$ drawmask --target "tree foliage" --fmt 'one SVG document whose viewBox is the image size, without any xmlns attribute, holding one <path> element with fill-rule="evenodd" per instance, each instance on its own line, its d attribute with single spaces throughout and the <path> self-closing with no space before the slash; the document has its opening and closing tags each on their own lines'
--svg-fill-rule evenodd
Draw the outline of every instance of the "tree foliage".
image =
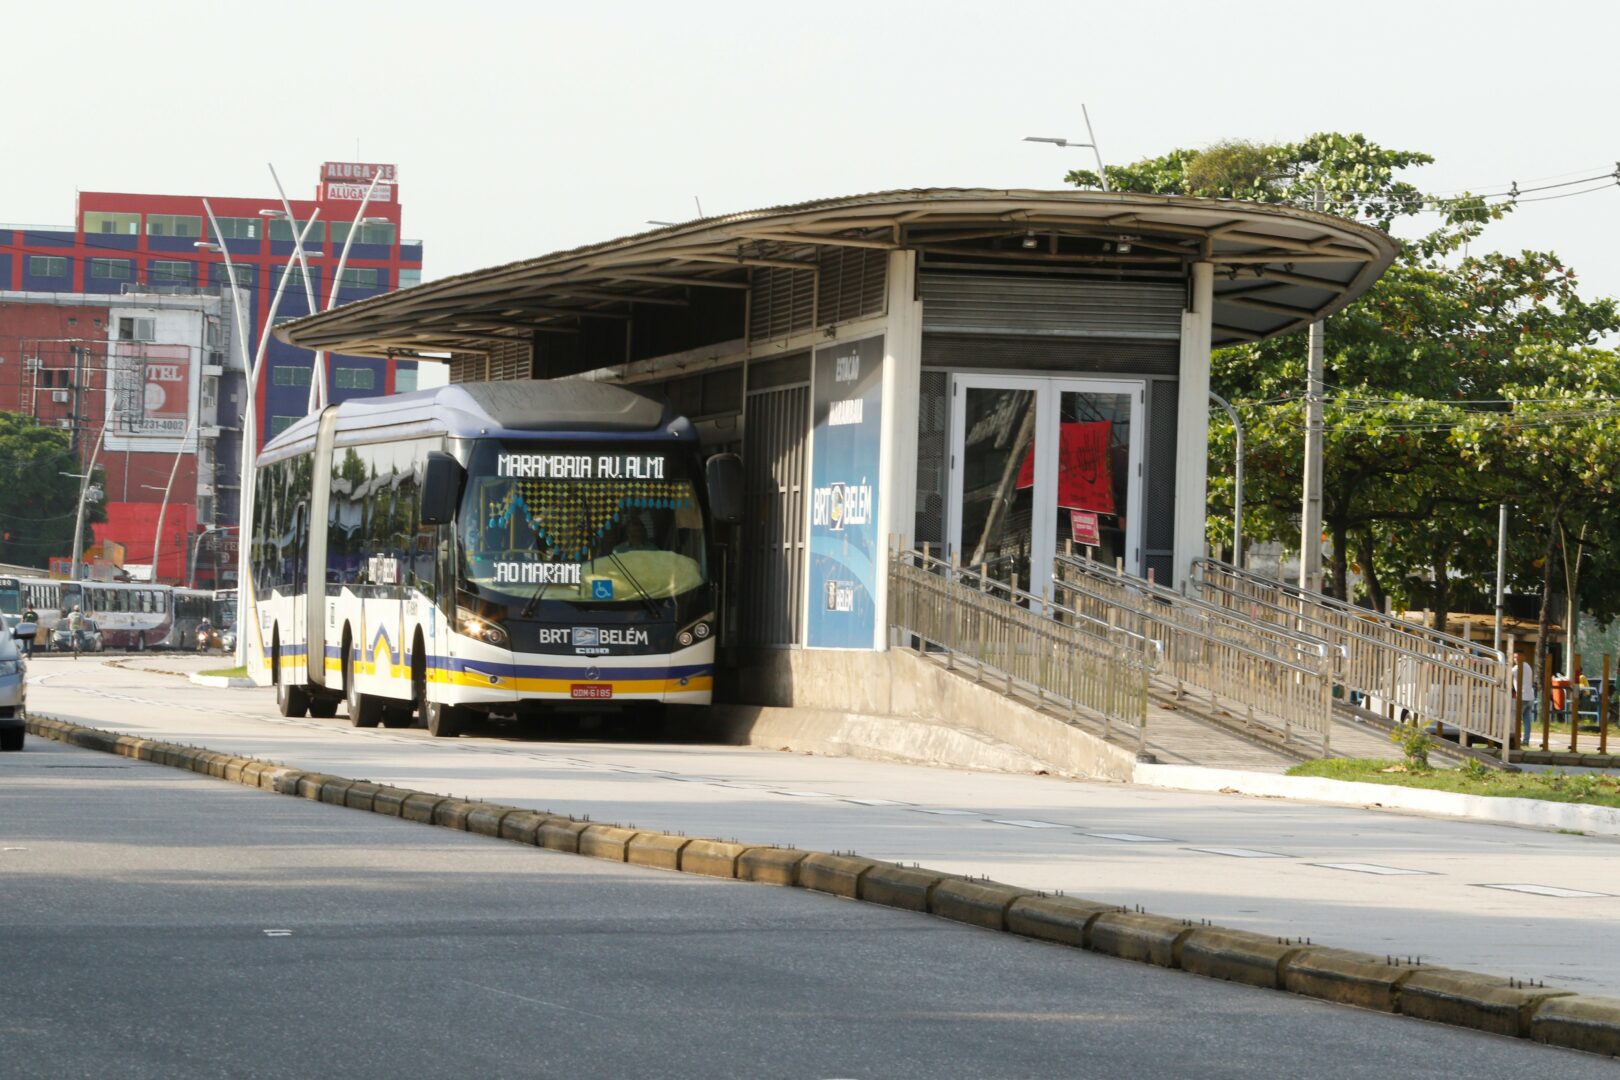
<svg viewBox="0 0 1620 1080">
<path fill-rule="evenodd" d="M 1107 169 L 1111 188 L 1311 206 L 1320 190 L 1325 211 L 1410 233 L 1395 264 L 1365 295 L 1325 322 L 1324 530 L 1332 545 L 1330 590 L 1345 597 L 1350 571 L 1358 572 L 1368 602 L 1430 608 L 1438 626 L 1449 612 L 1487 599 L 1495 572 L 1497 503 L 1516 504 L 1508 564 L 1515 589 L 1547 598 L 1563 584 L 1553 573 L 1580 542 L 1582 606 L 1602 614 L 1620 610 L 1620 553 L 1610 548 L 1612 487 L 1619 473 L 1620 359 L 1597 344 L 1620 329 L 1615 301 L 1582 299 L 1574 272 L 1551 252 L 1474 253 L 1490 224 L 1511 208 L 1466 194 L 1443 200 L 1427 197 L 1400 174 L 1433 160 L 1425 153 L 1384 148 L 1357 134 L 1320 133 L 1296 143 L 1273 145 L 1228 141 Z M 1240 407 L 1246 427 L 1245 533 L 1297 548 L 1305 425 L 1306 341 L 1301 334 L 1218 351 L 1212 358 L 1212 386 Z M 1211 422 L 1209 538 L 1222 547 L 1230 544 L 1232 426 L 1218 414 Z M 1097 187 L 1097 174 L 1078 170 L 1069 181 Z"/>
<path fill-rule="evenodd" d="M 0 562 L 45 569 L 51 557 L 70 555 L 81 481 L 63 474 L 83 471 L 74 455 L 68 432 L 40 425 L 30 416 L 0 411 L 0 493 Z M 102 502 L 87 504 L 84 533 L 88 547 L 91 523 L 106 520 Z M 98 469 L 95 482 L 103 480 Z"/>
</svg>

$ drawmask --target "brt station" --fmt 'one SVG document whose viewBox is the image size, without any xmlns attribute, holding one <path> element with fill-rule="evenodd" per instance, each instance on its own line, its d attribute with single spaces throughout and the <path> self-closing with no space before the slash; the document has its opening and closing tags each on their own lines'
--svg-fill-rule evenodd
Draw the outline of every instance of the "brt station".
<svg viewBox="0 0 1620 1080">
<path fill-rule="evenodd" d="M 1502 654 L 1205 559 L 1210 349 L 1296 332 L 1350 304 L 1393 262 L 1398 244 L 1375 227 L 1291 206 L 1115 192 L 929 189 L 850 196 L 698 220 L 431 282 L 282 325 L 277 336 L 304 349 L 446 362 L 451 383 L 591 379 L 668 401 L 696 425 L 705 453 L 739 453 L 746 482 L 742 525 L 720 531 L 721 654 L 716 702 L 882 716 L 929 716 L 1029 744 L 1074 771 L 1113 775 L 1139 755 L 1167 756 L 1157 730 L 1203 718 L 1216 733 L 1297 757 L 1327 753 L 1348 722 L 1430 722 L 1501 744 L 1491 752 L 1505 762 L 1512 714 Z M 1083 753 L 1054 745 L 1084 731 Z"/>
</svg>

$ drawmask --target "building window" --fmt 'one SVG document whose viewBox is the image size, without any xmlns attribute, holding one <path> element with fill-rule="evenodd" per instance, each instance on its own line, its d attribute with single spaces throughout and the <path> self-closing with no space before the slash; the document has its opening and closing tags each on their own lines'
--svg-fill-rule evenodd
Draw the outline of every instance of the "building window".
<svg viewBox="0 0 1620 1080">
<path fill-rule="evenodd" d="M 297 416 L 286 416 L 276 415 L 271 417 L 270 432 L 271 439 L 280 434 L 301 418 Z"/>
<path fill-rule="evenodd" d="M 92 258 L 90 262 L 91 277 L 96 279 L 128 281 L 133 279 L 133 266 L 131 260 L 123 259 L 114 259 Z"/>
<path fill-rule="evenodd" d="M 273 384 L 279 386 L 309 386 L 311 382 L 312 368 L 287 365 L 279 365 L 274 367 L 273 374 Z"/>
<path fill-rule="evenodd" d="M 421 284 L 422 272 L 420 268 L 403 268 L 398 271 L 398 288 L 402 289 L 411 287 Z"/>
<path fill-rule="evenodd" d="M 118 320 L 118 341 L 132 341 L 151 342 L 155 340 L 155 319 L 151 317 L 138 317 L 120 316 Z"/>
<path fill-rule="evenodd" d="M 272 241 L 289 242 L 294 241 L 294 232 L 285 218 L 269 219 L 269 236 Z M 304 244 L 306 251 L 311 247 L 318 246 L 324 243 L 326 223 L 316 221 L 304 237 Z M 297 223 L 297 229 L 301 234 L 306 222 L 301 221 Z"/>
<path fill-rule="evenodd" d="M 341 288 L 377 288 L 379 281 L 379 270 L 370 268 L 348 268 L 343 271 L 339 282 Z"/>
<path fill-rule="evenodd" d="M 395 225 L 390 222 L 361 224 L 353 241 L 358 244 L 391 245 L 395 242 Z M 332 222 L 330 226 L 333 244 L 341 244 L 347 241 L 351 227 L 351 222 Z"/>
<path fill-rule="evenodd" d="M 84 229 L 85 233 L 103 234 L 138 235 L 140 226 L 140 214 L 134 213 L 86 212 L 84 216 Z"/>
<path fill-rule="evenodd" d="M 216 239 L 229 239 L 256 240 L 260 237 L 261 220 L 256 218 L 238 218 L 226 217 L 217 219 L 219 228 Z"/>
<path fill-rule="evenodd" d="M 68 276 L 68 261 L 65 257 L 29 256 L 27 266 L 28 275 L 35 277 L 64 278 Z"/>
<path fill-rule="evenodd" d="M 281 279 L 285 274 L 287 280 L 286 287 L 290 289 L 304 289 L 305 278 L 302 265 L 294 265 L 290 267 L 277 267 L 272 269 L 272 285 L 279 288 Z M 311 267 L 310 274 L 312 281 L 318 278 L 318 269 Z"/>
<path fill-rule="evenodd" d="M 356 368 L 338 367 L 335 372 L 335 389 L 373 389 L 375 385 L 375 373 L 369 368 Z"/>
<path fill-rule="evenodd" d="M 228 269 L 224 263 L 215 263 L 210 265 L 210 281 L 214 284 L 230 284 L 231 272 L 234 272 L 235 284 L 240 287 L 250 287 L 254 284 L 255 267 L 236 264 Z"/>
<path fill-rule="evenodd" d="M 395 373 L 395 393 L 405 393 L 415 391 L 418 386 L 418 370 L 414 367 L 397 367 Z"/>
<path fill-rule="evenodd" d="M 163 236 L 195 239 L 201 236 L 201 218 L 197 216 L 158 214 L 148 214 L 146 232 L 148 236 Z"/>
<path fill-rule="evenodd" d="M 192 281 L 193 268 L 190 263 L 177 261 L 154 260 L 151 264 L 150 271 L 150 280 L 155 283 L 171 283 L 188 284 Z"/>
</svg>

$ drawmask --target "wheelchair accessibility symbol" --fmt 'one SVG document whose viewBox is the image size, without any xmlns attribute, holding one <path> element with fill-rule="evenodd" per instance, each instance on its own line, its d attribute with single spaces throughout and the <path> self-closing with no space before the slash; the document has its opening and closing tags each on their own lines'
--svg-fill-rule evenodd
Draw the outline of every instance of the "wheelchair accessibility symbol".
<svg viewBox="0 0 1620 1080">
<path fill-rule="evenodd" d="M 598 579 L 591 582 L 592 590 L 592 600 L 612 600 L 614 596 L 613 582 L 609 580 Z"/>
</svg>

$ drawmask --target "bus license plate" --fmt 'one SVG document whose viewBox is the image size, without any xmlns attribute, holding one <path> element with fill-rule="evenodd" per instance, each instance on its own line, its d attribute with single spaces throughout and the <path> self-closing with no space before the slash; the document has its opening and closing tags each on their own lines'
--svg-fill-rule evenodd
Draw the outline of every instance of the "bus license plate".
<svg viewBox="0 0 1620 1080">
<path fill-rule="evenodd" d="M 601 684 L 571 684 L 571 697 L 575 699 L 610 699 L 613 695 L 613 689 L 611 685 Z"/>
</svg>

